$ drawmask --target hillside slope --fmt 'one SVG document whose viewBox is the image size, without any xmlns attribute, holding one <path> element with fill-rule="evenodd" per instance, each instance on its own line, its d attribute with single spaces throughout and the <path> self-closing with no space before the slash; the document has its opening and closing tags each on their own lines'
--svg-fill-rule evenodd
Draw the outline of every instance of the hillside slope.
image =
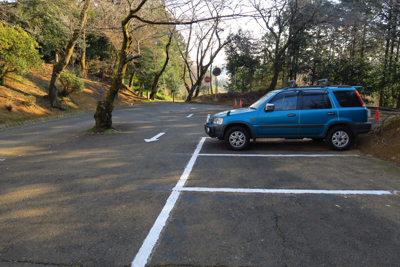
<svg viewBox="0 0 400 267">
<path fill-rule="evenodd" d="M 16 122 L 36 119 L 85 111 L 96 110 L 97 103 L 100 99 L 100 91 L 106 92 L 109 86 L 108 84 L 99 81 L 95 81 L 96 77 L 91 77 L 91 79 L 83 79 L 85 86 L 83 93 L 73 93 L 68 97 L 62 99 L 62 103 L 67 109 L 65 112 L 57 109 L 51 108 L 49 101 L 46 97 L 48 90 L 52 69 L 52 65 L 47 64 L 43 64 L 41 70 L 32 70 L 29 74 L 22 76 L 16 75 L 12 75 L 6 78 L 4 86 L 0 86 L 0 124 L 7 124 Z M 120 91 L 119 99 L 115 101 L 115 106 L 117 107 L 140 103 L 145 99 L 138 96 L 126 88 Z M 103 99 L 106 94 L 102 94 Z M 57 86 L 61 89 L 61 85 Z"/>
</svg>

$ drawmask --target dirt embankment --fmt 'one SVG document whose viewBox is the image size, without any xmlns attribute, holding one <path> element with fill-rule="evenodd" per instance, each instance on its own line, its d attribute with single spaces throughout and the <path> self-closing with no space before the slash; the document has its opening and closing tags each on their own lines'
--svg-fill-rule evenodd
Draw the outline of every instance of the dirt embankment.
<svg viewBox="0 0 400 267">
<path fill-rule="evenodd" d="M 100 99 L 100 92 L 105 92 L 101 94 L 103 99 L 110 85 L 94 77 L 90 77 L 90 79 L 84 79 L 85 87 L 83 93 L 73 93 L 67 97 L 62 98 L 62 103 L 65 107 L 67 111 L 62 111 L 58 109 L 51 108 L 49 100 L 47 97 L 49 84 L 52 71 L 52 65 L 44 64 L 40 70 L 35 70 L 24 76 L 12 75 L 6 78 L 4 86 L 0 86 L 0 124 L 6 124 L 42 118 L 86 111 L 93 111 L 97 108 L 97 103 Z M 126 88 L 120 91 L 119 99 L 114 102 L 116 107 L 140 103 L 145 99 L 138 96 Z M 61 85 L 57 85 L 61 89 Z"/>
<path fill-rule="evenodd" d="M 379 126 L 379 124 L 372 128 L 372 129 L 369 133 L 364 135 L 360 135 L 357 139 L 357 148 L 361 150 L 364 153 L 384 160 L 392 163 L 400 167 L 400 114 L 394 114 L 384 118 Z"/>
</svg>

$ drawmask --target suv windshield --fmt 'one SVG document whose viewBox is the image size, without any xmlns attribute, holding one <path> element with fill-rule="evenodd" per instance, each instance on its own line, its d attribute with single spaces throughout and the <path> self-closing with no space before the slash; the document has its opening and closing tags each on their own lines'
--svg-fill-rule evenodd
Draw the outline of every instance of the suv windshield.
<svg viewBox="0 0 400 267">
<path fill-rule="evenodd" d="M 271 91 L 262 97 L 250 106 L 250 108 L 257 109 L 258 109 L 270 98 L 274 95 L 282 91 L 283 90 L 274 90 L 272 91 Z"/>
</svg>

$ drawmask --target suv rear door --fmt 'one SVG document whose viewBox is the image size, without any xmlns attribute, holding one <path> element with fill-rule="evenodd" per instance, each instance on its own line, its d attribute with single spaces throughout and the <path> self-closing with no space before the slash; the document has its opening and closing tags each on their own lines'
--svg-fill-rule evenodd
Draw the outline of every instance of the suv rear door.
<svg viewBox="0 0 400 267">
<path fill-rule="evenodd" d="M 327 90 L 319 89 L 302 90 L 300 94 L 300 112 L 299 135 L 302 136 L 318 136 L 323 135 L 327 126 L 332 122 L 338 120 L 338 114 L 337 109 L 333 107 L 332 102 L 329 96 L 329 92 Z"/>
<path fill-rule="evenodd" d="M 357 90 L 350 90 L 334 90 L 333 93 L 336 98 L 338 103 L 341 107 L 339 116 L 341 121 L 346 121 L 352 123 L 362 123 L 367 122 L 368 118 L 366 108 L 363 106 L 359 96 L 357 94 Z"/>
</svg>

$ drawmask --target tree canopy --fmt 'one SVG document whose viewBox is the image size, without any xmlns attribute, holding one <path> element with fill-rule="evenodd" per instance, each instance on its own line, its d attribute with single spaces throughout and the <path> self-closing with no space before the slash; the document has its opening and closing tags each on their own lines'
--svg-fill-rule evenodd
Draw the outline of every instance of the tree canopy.
<svg viewBox="0 0 400 267">
<path fill-rule="evenodd" d="M 363 86 L 362 93 L 378 100 L 380 106 L 400 107 L 399 59 L 400 33 L 400 5 L 399 1 L 355 0 L 343 0 L 339 2 L 326 1 L 286 0 L 274 0 L 270 6 L 261 1 L 251 0 L 253 8 L 259 12 L 260 16 L 255 18 L 263 29 L 256 39 L 254 32 L 241 30 L 229 36 L 231 41 L 225 50 L 231 90 L 246 91 L 245 85 L 249 84 L 249 78 L 253 76 L 248 67 L 253 62 L 259 62 L 254 71 L 254 85 L 250 88 L 268 91 L 285 85 L 288 80 L 296 80 L 298 84 L 315 84 L 317 80 L 327 77 L 332 84 L 340 84 L 359 85 Z"/>
<path fill-rule="evenodd" d="M 0 84 L 3 84 L 4 79 L 7 74 L 14 72 L 14 73 L 23 74 L 28 72 L 31 68 L 35 67 L 39 67 L 42 63 L 42 61 L 38 51 L 38 45 L 26 32 L 19 28 L 11 27 L 0 22 Z"/>
</svg>

